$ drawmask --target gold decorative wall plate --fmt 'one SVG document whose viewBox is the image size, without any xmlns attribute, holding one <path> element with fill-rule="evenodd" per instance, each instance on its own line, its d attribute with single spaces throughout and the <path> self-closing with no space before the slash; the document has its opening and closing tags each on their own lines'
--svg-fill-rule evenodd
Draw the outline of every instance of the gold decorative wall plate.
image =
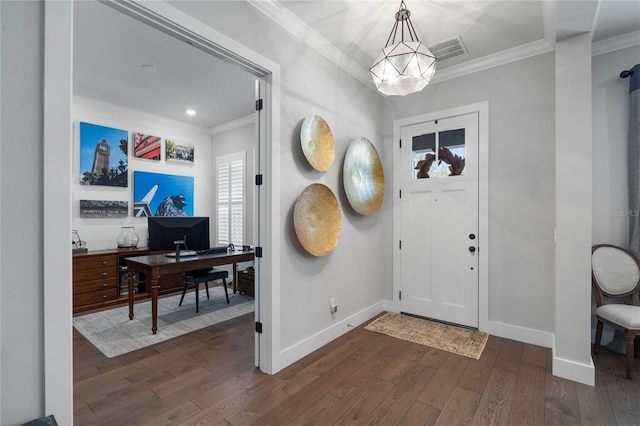
<svg viewBox="0 0 640 426">
<path fill-rule="evenodd" d="M 343 181 L 346 194 L 350 204 L 356 212 L 365 215 L 369 215 L 378 211 L 381 206 L 384 199 L 384 174 L 382 164 L 375 148 L 369 140 L 363 137 L 358 137 L 351 142 L 345 155 L 345 159 L 343 169 Z"/>
<path fill-rule="evenodd" d="M 298 239 L 306 251 L 315 256 L 325 256 L 335 248 L 339 239 L 341 228 L 341 221 L 340 210 L 337 199 L 332 191 L 325 184 L 310 184 L 297 198 L 294 209 L 294 227 Z"/>
<path fill-rule="evenodd" d="M 303 121 L 300 134 L 301 145 L 304 155 L 313 168 L 319 171 L 327 171 L 333 162 L 335 153 L 334 140 L 331 130 L 329 126 L 322 117 L 315 115 L 308 117 Z"/>
</svg>

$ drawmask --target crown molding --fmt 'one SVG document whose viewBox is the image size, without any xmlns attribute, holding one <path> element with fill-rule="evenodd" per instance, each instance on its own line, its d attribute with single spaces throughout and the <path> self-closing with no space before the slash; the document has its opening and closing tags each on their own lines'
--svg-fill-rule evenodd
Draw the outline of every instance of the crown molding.
<svg viewBox="0 0 640 426">
<path fill-rule="evenodd" d="M 593 43 L 592 44 L 592 56 L 596 56 L 618 50 L 629 47 L 640 45 L 640 31 L 636 31 Z"/>
<path fill-rule="evenodd" d="M 531 43 L 486 56 L 457 65 L 445 68 L 441 70 L 437 70 L 432 80 L 432 83 L 440 82 L 499 66 L 530 57 L 549 52 L 554 50 L 554 46 L 546 40 L 540 40 Z"/>
<path fill-rule="evenodd" d="M 277 0 L 246 0 L 250 4 L 270 18 L 293 35 L 301 40 L 309 46 L 336 64 L 358 80 L 375 90 L 369 71 L 364 69 L 354 61 L 317 32 L 311 28 L 303 21 L 292 13 Z"/>
<path fill-rule="evenodd" d="M 241 118 L 219 125 L 218 125 L 209 129 L 209 134 L 212 135 L 222 133 L 251 124 L 255 124 L 255 114 L 253 113 Z"/>
</svg>

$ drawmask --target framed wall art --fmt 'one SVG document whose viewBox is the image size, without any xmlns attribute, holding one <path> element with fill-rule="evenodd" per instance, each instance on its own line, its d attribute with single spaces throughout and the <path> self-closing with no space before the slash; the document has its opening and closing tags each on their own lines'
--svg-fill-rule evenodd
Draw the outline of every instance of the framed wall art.
<svg viewBox="0 0 640 426">
<path fill-rule="evenodd" d="M 174 141 L 166 138 L 165 143 L 165 158 L 167 162 L 174 162 L 192 164 L 194 163 L 194 146 L 191 144 L 187 144 L 177 143 Z"/>
<path fill-rule="evenodd" d="M 128 187 L 128 131 L 84 122 L 80 122 L 80 184 L 124 187 Z"/>
<path fill-rule="evenodd" d="M 85 218 L 122 218 L 128 216 L 128 201 L 97 200 L 80 200 L 80 217 Z"/>
<path fill-rule="evenodd" d="M 160 161 L 161 157 L 161 137 L 140 133 L 133 133 L 134 151 L 134 157 L 139 158 Z"/>
<path fill-rule="evenodd" d="M 194 194 L 194 178 L 190 176 L 173 175 L 136 171 L 134 173 L 134 216 L 138 217 L 159 216 L 193 216 Z"/>
</svg>

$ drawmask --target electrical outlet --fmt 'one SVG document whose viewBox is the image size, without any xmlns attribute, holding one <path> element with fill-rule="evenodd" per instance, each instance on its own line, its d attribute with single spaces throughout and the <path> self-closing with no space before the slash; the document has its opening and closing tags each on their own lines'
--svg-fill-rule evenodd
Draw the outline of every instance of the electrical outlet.
<svg viewBox="0 0 640 426">
<path fill-rule="evenodd" d="M 337 312 L 338 308 L 337 303 L 335 298 L 331 298 L 330 301 L 330 311 L 332 314 Z"/>
</svg>

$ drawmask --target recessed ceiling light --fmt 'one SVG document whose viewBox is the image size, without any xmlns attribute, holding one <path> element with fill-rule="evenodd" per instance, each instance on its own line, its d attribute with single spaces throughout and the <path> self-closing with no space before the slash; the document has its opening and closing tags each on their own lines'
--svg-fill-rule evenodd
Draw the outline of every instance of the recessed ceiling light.
<svg viewBox="0 0 640 426">
<path fill-rule="evenodd" d="M 192 116 L 196 115 L 196 111 L 192 109 L 187 109 L 186 112 L 186 114 Z"/>
<path fill-rule="evenodd" d="M 146 71 L 147 72 L 156 72 L 157 68 L 152 65 L 151 65 L 146 64 L 141 66 L 142 70 Z"/>
</svg>

